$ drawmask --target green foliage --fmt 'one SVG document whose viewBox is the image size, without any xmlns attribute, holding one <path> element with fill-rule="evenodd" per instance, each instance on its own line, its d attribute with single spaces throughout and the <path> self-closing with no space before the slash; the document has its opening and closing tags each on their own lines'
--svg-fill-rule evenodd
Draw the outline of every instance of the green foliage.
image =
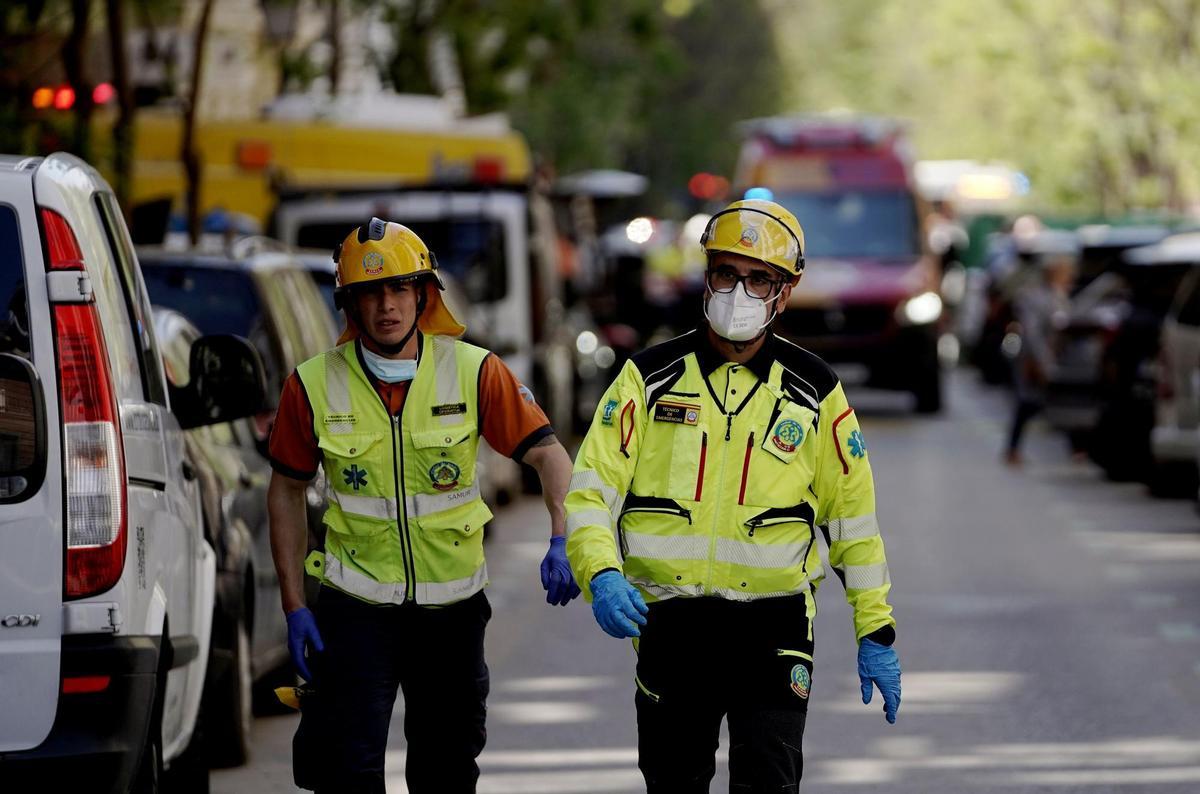
<svg viewBox="0 0 1200 794">
<path fill-rule="evenodd" d="M 1042 203 L 1067 209 L 1115 212 L 1161 204 L 1179 209 L 1200 198 L 1200 143 L 1194 134 L 1200 123 L 1197 39 L 1200 5 L 1196 0 L 923 0 L 844 0 L 840 2 L 769 0 L 783 56 L 793 77 L 787 103 L 794 111 L 846 106 L 910 118 L 921 157 L 1002 159 L 1026 170 Z"/>
</svg>

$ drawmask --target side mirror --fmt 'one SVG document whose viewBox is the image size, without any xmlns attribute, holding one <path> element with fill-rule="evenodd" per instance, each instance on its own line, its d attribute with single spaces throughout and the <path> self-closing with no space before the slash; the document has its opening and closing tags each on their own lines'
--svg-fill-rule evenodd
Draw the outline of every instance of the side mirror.
<svg viewBox="0 0 1200 794">
<path fill-rule="evenodd" d="M 46 467 L 46 428 L 44 394 L 37 372 L 27 359 L 3 352 L 0 356 L 0 504 L 22 501 L 38 491 L 43 481 Z"/>
<path fill-rule="evenodd" d="M 263 364 L 256 350 L 243 338 L 232 335 L 208 335 L 200 338 L 193 344 L 190 355 L 190 377 L 187 387 L 172 390 L 172 404 L 182 428 L 186 429 L 228 422 L 256 414 L 261 410 L 265 401 L 265 374 Z"/>
</svg>

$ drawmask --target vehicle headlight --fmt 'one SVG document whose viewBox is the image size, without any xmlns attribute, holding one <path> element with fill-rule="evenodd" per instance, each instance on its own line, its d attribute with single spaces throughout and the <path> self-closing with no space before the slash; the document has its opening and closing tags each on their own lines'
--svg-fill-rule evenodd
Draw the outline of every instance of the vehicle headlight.
<svg viewBox="0 0 1200 794">
<path fill-rule="evenodd" d="M 910 299 L 901 305 L 898 315 L 898 319 L 907 324 L 918 325 L 928 324 L 937 320 L 942 312 L 942 300 L 936 292 L 925 292 Z"/>
<path fill-rule="evenodd" d="M 576 343 L 576 348 L 578 352 L 584 356 L 590 356 L 595 353 L 599 344 L 598 336 L 591 331 L 583 331 L 577 336 Z"/>
</svg>

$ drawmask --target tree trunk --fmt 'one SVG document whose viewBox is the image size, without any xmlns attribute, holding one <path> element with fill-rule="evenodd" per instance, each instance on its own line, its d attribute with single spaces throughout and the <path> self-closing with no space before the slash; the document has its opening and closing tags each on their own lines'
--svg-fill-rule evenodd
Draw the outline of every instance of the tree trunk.
<svg viewBox="0 0 1200 794">
<path fill-rule="evenodd" d="M 72 27 L 63 47 L 62 60 L 69 85 L 75 91 L 74 114 L 74 126 L 71 148 L 73 153 L 86 160 L 90 158 L 90 119 L 93 107 L 91 88 L 86 79 L 85 66 L 90 9 L 90 0 L 71 0 Z"/>
<path fill-rule="evenodd" d="M 118 106 L 118 117 L 113 129 L 113 154 L 114 192 L 128 223 L 131 217 L 130 192 L 132 177 L 132 161 L 134 145 L 134 118 L 136 110 L 129 71 L 123 0 L 105 0 L 113 85 L 115 89 Z"/>
<path fill-rule="evenodd" d="M 182 136 L 181 155 L 186 175 L 186 201 L 187 225 L 190 242 L 195 246 L 200 236 L 200 215 L 199 200 L 202 166 L 200 156 L 194 145 L 194 138 L 197 111 L 201 94 L 204 56 L 210 18 L 214 0 L 205 0 L 194 36 L 193 51 L 193 67 L 190 91 L 185 101 L 184 127 Z"/>
</svg>

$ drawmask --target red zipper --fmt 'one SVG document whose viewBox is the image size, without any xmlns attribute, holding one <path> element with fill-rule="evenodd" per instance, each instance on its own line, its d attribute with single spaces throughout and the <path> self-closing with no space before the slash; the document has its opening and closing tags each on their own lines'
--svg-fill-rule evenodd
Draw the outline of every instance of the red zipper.
<svg viewBox="0 0 1200 794">
<path fill-rule="evenodd" d="M 699 468 L 696 485 L 695 496 L 695 501 L 700 502 L 703 488 L 703 481 L 705 468 L 707 441 L 707 432 L 702 434 L 702 444 L 699 461 Z"/>
<path fill-rule="evenodd" d="M 749 434 L 745 454 L 738 503 L 740 505 L 744 504 L 744 499 L 749 469 L 752 448 L 754 437 L 753 431 Z"/>
</svg>

